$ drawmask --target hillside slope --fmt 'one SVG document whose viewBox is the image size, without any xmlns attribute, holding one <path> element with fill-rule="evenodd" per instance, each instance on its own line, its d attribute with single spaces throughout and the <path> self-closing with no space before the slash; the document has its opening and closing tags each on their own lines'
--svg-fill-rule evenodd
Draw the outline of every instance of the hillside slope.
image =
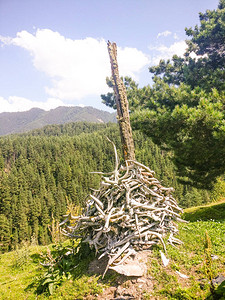
<svg viewBox="0 0 225 300">
<path fill-rule="evenodd" d="M 221 207 L 222 203 L 214 204 L 212 207 L 217 217 L 213 220 L 207 219 L 208 210 L 212 205 L 192 208 L 192 218 L 194 211 L 196 216 L 201 210 L 201 216 L 204 221 L 195 221 L 185 224 L 179 224 L 179 238 L 185 243 L 175 248 L 167 244 L 167 252 L 166 256 L 170 259 L 169 265 L 164 267 L 161 260 L 159 250 L 162 250 L 161 246 L 154 247 L 148 257 L 148 269 L 147 276 L 138 279 L 121 277 L 114 273 L 108 274 L 103 281 L 99 275 L 91 275 L 87 270 L 90 260 L 90 256 L 83 257 L 75 268 L 71 268 L 71 261 L 67 257 L 67 264 L 64 260 L 64 269 L 69 265 L 71 270 L 69 280 L 64 277 L 62 281 L 59 277 L 52 281 L 54 273 L 48 272 L 44 275 L 45 269 L 39 266 L 39 262 L 44 253 L 49 255 L 46 246 L 31 246 L 25 245 L 19 250 L 0 255 L 0 299 L 37 299 L 37 290 L 43 289 L 44 285 L 47 287 L 46 292 L 38 296 L 38 299 L 49 299 L 48 287 L 51 282 L 55 285 L 50 299 L 148 299 L 156 300 L 165 299 L 221 299 L 225 299 L 225 281 L 217 284 L 218 278 L 222 279 L 225 274 L 224 270 L 225 256 L 224 250 L 225 228 L 224 202 Z M 67 241 L 63 247 L 54 248 L 50 246 L 54 251 L 52 253 L 53 257 L 66 252 L 65 249 L 69 246 Z M 188 208 L 185 212 L 185 218 L 191 219 Z M 214 287 L 210 283 L 210 279 L 213 279 Z M 186 276 L 181 277 L 182 274 Z"/>
<path fill-rule="evenodd" d="M 63 107 L 63 106 L 49 111 L 45 111 L 38 108 L 34 108 L 28 111 L 23 112 L 19 112 L 7 113 L 9 112 L 0 113 L 0 135 L 4 135 L 16 133 L 20 133 L 28 131 L 34 129 L 40 128 L 47 125 L 54 124 L 63 124 L 71 122 L 86 121 L 88 122 L 99 123 L 116 122 L 116 117 L 115 113 L 111 113 L 93 108 L 94 107 L 77 107 L 79 106 L 71 107 Z"/>
<path fill-rule="evenodd" d="M 39 244 L 49 244 L 52 239 L 46 223 L 53 219 L 57 222 L 61 222 L 62 215 L 66 213 L 67 200 L 77 205 L 82 205 L 91 188 L 98 188 L 100 180 L 99 175 L 89 173 L 93 171 L 111 172 L 114 168 L 114 154 L 112 145 L 107 140 L 105 136 L 109 137 L 115 144 L 120 158 L 122 157 L 118 124 L 88 124 L 76 122 L 65 125 L 50 125 L 34 132 L 18 135 L 12 135 L 0 137 L 0 239 L 1 245 L 0 252 L 13 248 L 16 244 L 35 236 Z M 134 139 L 136 146 L 136 156 L 139 161 L 152 167 L 161 181 L 167 186 L 173 186 L 177 192 L 176 197 L 181 199 L 183 188 L 176 182 L 173 165 L 166 154 L 162 154 L 149 138 L 144 137 L 140 132 L 134 132 Z M 2 238 L 1 229 L 4 233 Z M 203 201 L 198 201 L 199 205 Z"/>
</svg>

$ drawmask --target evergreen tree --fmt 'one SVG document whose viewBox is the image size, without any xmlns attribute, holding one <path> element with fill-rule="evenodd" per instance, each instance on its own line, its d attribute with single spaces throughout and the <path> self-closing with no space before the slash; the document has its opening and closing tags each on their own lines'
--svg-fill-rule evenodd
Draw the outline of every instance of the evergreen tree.
<svg viewBox="0 0 225 300">
<path fill-rule="evenodd" d="M 188 48 L 184 57 L 173 56 L 172 60 L 165 61 L 161 60 L 158 66 L 151 67 L 149 71 L 154 74 L 154 85 L 140 88 L 129 78 L 124 79 L 130 104 L 132 127 L 140 130 L 152 138 L 154 142 L 173 154 L 173 160 L 177 168 L 177 173 L 184 184 L 189 184 L 194 186 L 208 189 L 212 188 L 218 176 L 223 176 L 225 172 L 225 132 L 224 128 L 225 112 L 224 108 L 225 102 L 225 50 L 224 46 L 225 34 L 225 0 L 220 0 L 218 10 L 208 10 L 200 15 L 200 25 L 186 30 L 187 35 L 192 38 L 187 43 Z M 102 95 L 103 103 L 113 107 L 115 103 L 113 94 Z M 109 86 L 111 86 L 111 80 L 107 79 Z"/>
<path fill-rule="evenodd" d="M 122 154 L 118 127 L 114 124 L 103 127 L 96 125 L 89 125 L 85 127 L 90 133 L 80 133 L 80 123 L 79 126 L 78 135 L 71 134 L 77 130 L 75 125 L 68 125 L 63 126 L 59 125 L 61 134 L 56 136 L 44 135 L 40 130 L 40 135 L 29 134 L 9 136 L 0 138 L 1 159 L 4 163 L 4 169 L 0 171 L 0 206 L 1 224 L 2 240 L 4 244 L 4 251 L 12 249 L 24 240 L 29 241 L 36 236 L 39 244 L 46 244 L 53 240 L 49 228 L 54 218 L 55 225 L 60 222 L 67 209 L 67 199 L 77 206 L 82 206 L 91 188 L 98 188 L 101 177 L 95 174 L 90 174 L 91 171 L 98 171 L 109 172 L 113 170 L 115 161 L 113 147 L 104 136 L 108 136 L 116 145 L 120 159 Z M 156 171 L 157 177 L 161 179 L 164 185 L 176 187 L 176 196 L 183 205 L 198 204 L 207 198 L 200 192 L 202 198 L 194 197 L 194 201 L 185 203 L 183 200 L 187 192 L 191 194 L 193 190 L 178 183 L 175 173 L 175 167 L 168 157 L 167 153 L 154 144 L 150 138 L 137 131 L 134 135 L 136 150 L 136 158 Z M 53 132 L 57 131 L 55 127 Z"/>
<path fill-rule="evenodd" d="M 8 221 L 8 220 L 5 215 L 1 214 L 0 215 L 0 253 L 4 252 L 9 250 L 10 240 L 10 225 Z"/>
</svg>

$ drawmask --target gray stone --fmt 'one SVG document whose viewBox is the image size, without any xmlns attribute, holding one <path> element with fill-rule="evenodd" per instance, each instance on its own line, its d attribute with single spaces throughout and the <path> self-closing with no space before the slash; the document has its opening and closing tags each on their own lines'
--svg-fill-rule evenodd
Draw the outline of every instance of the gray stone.
<svg viewBox="0 0 225 300">
<path fill-rule="evenodd" d="M 142 265 L 138 263 L 134 263 L 130 262 L 132 263 L 122 264 L 117 266 L 113 266 L 109 268 L 115 271 L 120 274 L 127 276 L 134 276 L 141 277 L 145 274 L 146 268 Z"/>
<path fill-rule="evenodd" d="M 124 263 L 117 266 L 111 266 L 109 269 L 113 270 L 120 274 L 131 277 L 141 277 L 147 274 L 147 266 L 148 256 L 150 255 L 151 251 L 147 250 L 145 251 L 143 251 L 137 252 L 134 258 L 128 258 Z"/>
<path fill-rule="evenodd" d="M 212 280 L 212 284 L 214 285 L 218 285 L 225 281 L 225 277 L 221 274 L 219 275 L 213 279 Z"/>
<path fill-rule="evenodd" d="M 137 283 L 145 283 L 147 281 L 141 278 L 138 278 L 137 281 Z"/>
</svg>

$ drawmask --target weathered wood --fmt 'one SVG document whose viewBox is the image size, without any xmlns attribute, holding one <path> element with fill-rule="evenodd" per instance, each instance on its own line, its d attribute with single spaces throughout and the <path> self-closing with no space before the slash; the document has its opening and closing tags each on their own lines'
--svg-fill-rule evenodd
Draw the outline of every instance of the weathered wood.
<svg viewBox="0 0 225 300">
<path fill-rule="evenodd" d="M 148 167 L 140 163 L 135 160 L 135 153 L 129 114 L 128 104 L 125 86 L 119 76 L 117 57 L 117 49 L 116 44 L 108 42 L 108 50 L 110 58 L 114 91 L 116 99 L 118 118 L 125 162 L 125 165 L 119 166 L 118 157 L 115 145 L 112 142 L 115 153 L 115 170 L 109 173 L 95 172 L 102 175 L 102 181 L 98 190 L 94 190 L 94 194 L 90 195 L 86 203 L 87 207 L 83 210 L 83 214 L 78 217 L 68 214 L 60 225 L 63 226 L 62 233 L 71 238 L 81 237 L 84 242 L 95 248 L 96 254 L 101 254 L 99 259 L 105 256 L 109 258 L 103 277 L 109 268 L 117 267 L 117 271 L 123 274 L 128 274 L 126 268 L 127 266 L 123 264 L 128 257 L 135 254 L 136 252 L 148 249 L 154 244 L 161 243 L 166 253 L 166 247 L 163 239 L 170 232 L 168 243 L 172 245 L 183 243 L 173 236 L 178 233 L 177 225 L 172 221 L 182 221 L 179 215 L 182 211 L 171 194 L 173 188 L 163 187 L 159 181 L 153 176 L 155 172 Z"/>
<path fill-rule="evenodd" d="M 182 221 L 179 217 L 182 210 L 177 204 L 171 193 L 173 188 L 164 188 L 154 176 L 154 171 L 142 164 L 133 160 L 129 163 L 125 160 L 126 166 L 119 166 L 116 158 L 115 169 L 110 177 L 106 177 L 103 172 L 102 182 L 99 189 L 89 196 L 87 203 L 87 208 L 83 210 L 83 214 L 79 216 L 77 222 L 73 222 L 75 218 L 70 214 L 66 215 L 66 219 L 60 225 L 64 227 L 63 233 L 71 238 L 82 237 L 82 241 L 89 243 L 90 246 L 95 248 L 96 254 L 100 255 L 99 259 L 104 256 L 107 256 L 109 260 L 103 276 L 110 267 L 121 266 L 127 258 L 137 252 L 148 249 L 154 244 L 161 243 L 166 253 L 166 247 L 164 239 L 169 232 L 170 234 L 168 243 L 174 246 L 183 243 L 174 236 L 179 232 L 173 220 Z"/>
<path fill-rule="evenodd" d="M 124 158 L 126 160 L 135 160 L 135 154 L 134 143 L 132 135 L 132 131 L 130 123 L 129 109 L 126 91 L 125 87 L 122 80 L 120 79 L 117 58 L 117 48 L 116 43 L 112 43 L 108 42 L 107 47 L 108 45 L 108 50 L 110 59 L 111 67 L 113 82 L 113 87 L 116 98 L 117 111 L 118 117 L 118 121 L 120 129 L 120 132 L 123 150 Z"/>
</svg>

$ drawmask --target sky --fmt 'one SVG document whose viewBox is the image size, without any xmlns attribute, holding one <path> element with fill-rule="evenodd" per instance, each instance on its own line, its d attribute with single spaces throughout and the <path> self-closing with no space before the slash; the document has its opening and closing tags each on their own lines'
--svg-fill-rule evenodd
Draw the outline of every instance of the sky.
<svg viewBox="0 0 225 300">
<path fill-rule="evenodd" d="M 199 12 L 203 12 L 217 8 L 219 0 L 0 0 L 0 112 L 9 112 L 24 111 L 37 107 L 47 110 L 53 109 L 59 106 L 92 106 L 102 110 L 113 111 L 103 104 L 100 95 L 110 91 L 106 84 L 106 77 L 111 75 L 109 58 L 107 50 L 107 41 L 116 42 L 118 49 L 118 58 L 120 76 L 130 76 L 141 86 L 152 84 L 152 74 L 148 72 L 149 67 L 157 64 L 160 59 L 170 59 L 174 53 L 182 56 L 186 47 L 185 27 L 193 27 L 199 24 Z"/>
</svg>

